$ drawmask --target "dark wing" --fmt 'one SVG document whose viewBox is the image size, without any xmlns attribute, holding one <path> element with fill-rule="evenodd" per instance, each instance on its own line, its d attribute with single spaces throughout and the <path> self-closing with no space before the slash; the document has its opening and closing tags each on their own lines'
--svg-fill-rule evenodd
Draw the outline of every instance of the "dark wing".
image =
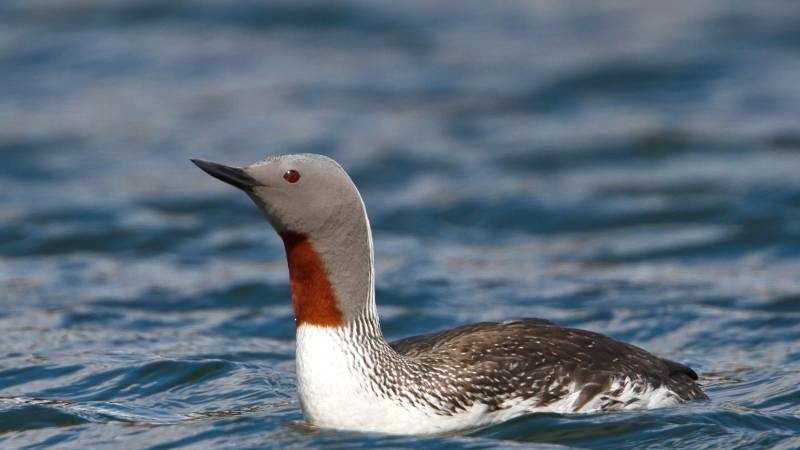
<svg viewBox="0 0 800 450">
<path fill-rule="evenodd" d="M 544 404 L 564 396 L 571 385 L 584 386 L 587 401 L 599 393 L 609 391 L 613 381 L 622 377 L 640 380 L 651 386 L 666 385 L 683 400 L 708 398 L 694 382 L 696 374 L 688 367 L 653 355 L 638 347 L 617 341 L 601 334 L 558 326 L 551 322 L 539 319 L 521 319 L 499 323 L 478 323 L 436 333 L 407 338 L 390 344 L 397 352 L 419 361 L 429 361 L 435 364 L 450 364 L 454 361 L 467 372 L 476 374 L 465 388 L 475 388 L 494 393 L 501 399 L 524 392 L 543 399 Z"/>
<path fill-rule="evenodd" d="M 404 338 L 390 343 L 390 346 L 397 352 L 406 356 L 416 356 L 428 353 L 437 349 L 445 349 L 464 338 L 478 334 L 483 331 L 494 329 L 506 323 L 518 322 L 517 320 L 503 323 L 487 322 L 474 323 L 442 331 Z M 556 326 L 556 324 L 548 320 L 540 319 L 527 318 L 522 320 L 529 324 L 539 324 L 545 326 Z"/>
<path fill-rule="evenodd" d="M 692 380 L 698 380 L 698 376 L 696 372 L 692 369 L 686 365 L 669 360 L 665 359 L 661 359 L 667 366 L 670 372 L 670 377 L 686 376 Z"/>
</svg>

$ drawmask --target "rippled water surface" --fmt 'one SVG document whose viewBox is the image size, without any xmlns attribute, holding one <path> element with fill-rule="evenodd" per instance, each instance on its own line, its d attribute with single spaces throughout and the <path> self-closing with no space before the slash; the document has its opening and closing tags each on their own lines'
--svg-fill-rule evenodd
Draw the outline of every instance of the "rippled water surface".
<svg viewBox="0 0 800 450">
<path fill-rule="evenodd" d="M 282 2 L 7 0 L 0 7 L 0 447 L 121 448 L 507 447 L 792 449 L 800 447 L 800 7 L 791 1 L 550 2 Z M 294 337 L 282 245 L 245 196 L 201 173 L 187 161 L 190 156 L 241 165 L 270 154 L 301 151 L 331 154 L 349 170 L 364 195 L 376 238 L 378 303 L 385 332 L 391 339 L 475 321 L 534 315 L 607 334 L 696 367 L 712 401 L 662 410 L 574 416 L 538 415 L 471 432 L 423 438 L 370 435 L 313 429 L 302 423 L 293 376 Z"/>
</svg>

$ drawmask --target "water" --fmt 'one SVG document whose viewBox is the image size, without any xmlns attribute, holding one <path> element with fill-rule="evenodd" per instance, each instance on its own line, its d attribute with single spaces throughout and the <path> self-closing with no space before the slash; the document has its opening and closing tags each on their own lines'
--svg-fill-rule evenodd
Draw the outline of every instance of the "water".
<svg viewBox="0 0 800 450">
<path fill-rule="evenodd" d="M 800 448 L 800 150 L 800 6 L 795 2 L 499 2 L 312 3 L 6 0 L 0 10 L 0 447 L 77 448 L 375 447 L 470 448 L 529 446 L 540 448 Z M 538 415 L 475 431 L 422 438 L 370 435 L 311 429 L 302 423 L 293 377 L 293 331 L 282 245 L 243 194 L 208 177 L 187 161 L 191 156 L 232 164 L 250 163 L 266 154 L 300 151 L 330 153 L 348 168 L 364 195 L 376 238 L 378 302 L 386 335 L 395 338 L 475 321 L 533 315 L 611 335 L 697 368 L 712 401 L 662 410 L 576 416 Z"/>
</svg>

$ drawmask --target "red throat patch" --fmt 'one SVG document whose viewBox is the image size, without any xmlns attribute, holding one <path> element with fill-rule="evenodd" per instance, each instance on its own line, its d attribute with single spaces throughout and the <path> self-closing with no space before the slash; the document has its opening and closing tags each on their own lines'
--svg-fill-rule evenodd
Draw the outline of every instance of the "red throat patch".
<svg viewBox="0 0 800 450">
<path fill-rule="evenodd" d="M 283 240 L 287 257 L 290 280 L 292 301 L 297 327 L 304 323 L 331 327 L 344 325 L 343 318 L 332 286 L 326 273 L 324 263 L 306 236 L 296 233 L 287 232 L 280 234 Z"/>
</svg>

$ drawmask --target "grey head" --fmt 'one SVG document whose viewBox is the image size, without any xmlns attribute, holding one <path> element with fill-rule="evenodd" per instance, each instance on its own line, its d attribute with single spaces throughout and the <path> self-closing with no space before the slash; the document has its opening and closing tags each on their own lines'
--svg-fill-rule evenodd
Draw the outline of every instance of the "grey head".
<svg viewBox="0 0 800 450">
<path fill-rule="evenodd" d="M 295 312 L 299 324 L 311 309 L 303 309 L 303 304 L 313 304 L 318 313 L 323 286 L 309 274 L 317 269 L 333 291 L 335 307 L 345 321 L 354 319 L 374 308 L 372 276 L 372 245 L 369 225 L 361 196 L 345 170 L 332 158 L 315 154 L 291 154 L 267 157 L 263 160 L 240 168 L 199 160 L 191 160 L 206 173 L 246 192 L 283 240 L 287 251 Z M 313 257 L 320 260 L 321 270 L 309 266 L 308 257 L 300 252 L 307 248 L 312 249 Z M 303 296 L 311 291 L 315 298 L 303 300 Z M 307 322 L 317 319 L 305 317 Z"/>
<path fill-rule="evenodd" d="M 347 215 L 342 214 L 342 209 L 350 213 L 361 212 L 361 199 L 355 186 L 346 172 L 337 162 L 326 156 L 314 154 L 292 154 L 268 157 L 258 162 L 239 168 L 198 160 L 192 160 L 196 165 L 209 174 L 246 192 L 258 206 L 278 234 L 295 233 L 311 236 L 315 235 L 326 228 L 342 226 L 339 219 L 348 219 Z"/>
</svg>

